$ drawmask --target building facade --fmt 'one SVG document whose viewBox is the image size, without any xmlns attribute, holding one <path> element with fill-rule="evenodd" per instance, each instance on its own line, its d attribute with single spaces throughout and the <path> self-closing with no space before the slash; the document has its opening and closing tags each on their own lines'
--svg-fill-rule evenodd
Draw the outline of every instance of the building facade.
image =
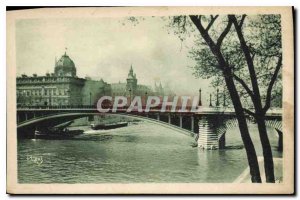
<svg viewBox="0 0 300 200">
<path fill-rule="evenodd" d="M 104 95 L 110 94 L 110 85 L 102 80 L 98 81 L 90 80 L 77 77 L 76 72 L 76 68 L 74 63 L 72 59 L 65 53 L 57 62 L 55 59 L 55 64 L 54 73 L 48 73 L 44 76 L 38 76 L 34 73 L 33 76 L 28 76 L 24 74 L 17 78 L 17 105 L 22 106 L 64 106 L 87 105 L 94 104 L 97 102 L 97 98 L 103 94 Z"/>
<path fill-rule="evenodd" d="M 84 80 L 79 79 L 72 77 L 58 77 L 51 75 L 47 74 L 46 76 L 36 76 L 35 74 L 31 77 L 24 75 L 21 77 L 17 77 L 17 104 L 20 105 L 35 105 L 33 106 L 40 105 L 62 105 L 81 104 L 81 97 L 79 92 L 83 86 Z"/>
</svg>

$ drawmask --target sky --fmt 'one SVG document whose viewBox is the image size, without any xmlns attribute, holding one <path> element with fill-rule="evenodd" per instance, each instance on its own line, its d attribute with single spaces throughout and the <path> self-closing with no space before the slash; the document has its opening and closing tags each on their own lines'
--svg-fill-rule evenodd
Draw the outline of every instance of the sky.
<svg viewBox="0 0 300 200">
<path fill-rule="evenodd" d="M 193 76 L 191 67 L 195 64 L 194 60 L 188 57 L 188 50 L 194 43 L 186 41 L 182 43 L 176 35 L 168 33 L 168 28 L 165 27 L 166 22 L 157 17 L 150 17 L 141 21 L 136 26 L 125 19 L 119 18 L 79 18 L 73 19 L 69 18 L 49 19 L 23 19 L 16 22 L 16 48 L 17 74 L 20 75 L 24 73 L 28 75 L 36 74 L 43 75 L 54 72 L 55 56 L 58 59 L 62 56 L 67 48 L 67 53 L 74 62 L 77 69 L 77 76 L 83 78 L 88 76 L 95 80 L 102 78 L 108 83 L 125 82 L 131 64 L 138 79 L 138 83 L 153 86 L 155 81 L 160 81 L 164 85 L 168 84 L 176 94 L 197 96 L 200 86 L 203 90 L 204 101 L 209 98 L 208 94 L 211 89 L 207 80 L 198 79 Z"/>
</svg>

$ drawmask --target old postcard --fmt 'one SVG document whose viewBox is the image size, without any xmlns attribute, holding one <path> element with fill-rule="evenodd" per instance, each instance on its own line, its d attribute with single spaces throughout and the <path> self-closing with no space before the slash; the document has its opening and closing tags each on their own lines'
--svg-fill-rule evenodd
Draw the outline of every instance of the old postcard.
<svg viewBox="0 0 300 200">
<path fill-rule="evenodd" d="M 7 182 L 7 192 L 13 194 L 294 194 L 294 90 L 293 7 L 148 7 L 96 8 L 44 8 L 14 11 L 7 11 Z"/>
</svg>

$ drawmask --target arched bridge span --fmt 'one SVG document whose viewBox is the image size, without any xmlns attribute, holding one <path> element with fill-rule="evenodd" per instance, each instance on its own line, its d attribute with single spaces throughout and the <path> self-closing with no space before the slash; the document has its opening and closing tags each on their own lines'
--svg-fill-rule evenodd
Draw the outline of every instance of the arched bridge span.
<svg viewBox="0 0 300 200">
<path fill-rule="evenodd" d="M 199 122 L 199 134 L 198 145 L 202 148 L 210 149 L 219 148 L 225 148 L 226 144 L 226 135 L 229 129 L 238 127 L 238 119 L 234 116 L 218 115 L 220 116 L 206 116 L 201 118 Z M 267 115 L 265 121 L 267 127 L 275 129 L 278 134 L 278 150 L 282 150 L 283 143 L 282 124 L 282 120 L 280 115 Z M 248 124 L 256 124 L 255 120 L 254 120 L 248 116 L 246 119 Z"/>
<path fill-rule="evenodd" d="M 182 134 L 184 134 L 191 137 L 195 137 L 195 133 L 178 126 L 168 123 L 161 121 L 158 119 L 153 119 L 146 116 L 136 115 L 128 113 L 105 113 L 105 114 L 97 112 L 78 112 L 73 113 L 60 112 L 56 113 L 34 117 L 25 121 L 18 123 L 17 128 L 22 131 L 31 131 L 35 130 L 36 126 L 44 126 L 49 127 L 57 125 L 65 122 L 84 117 L 88 116 L 103 115 L 111 115 L 115 116 L 124 117 L 146 121 L 150 123 L 159 125 L 176 131 Z"/>
</svg>

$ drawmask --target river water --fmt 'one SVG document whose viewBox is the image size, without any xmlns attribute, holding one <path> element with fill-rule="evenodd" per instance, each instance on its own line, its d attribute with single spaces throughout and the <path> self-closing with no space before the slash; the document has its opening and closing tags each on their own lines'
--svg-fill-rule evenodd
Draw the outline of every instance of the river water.
<svg viewBox="0 0 300 200">
<path fill-rule="evenodd" d="M 85 134 L 72 139 L 62 140 L 24 139 L 18 139 L 18 183 L 111 183 L 172 182 L 190 183 L 195 182 L 233 182 L 245 169 L 247 165 L 245 150 L 241 148 L 242 142 L 237 128 L 229 130 L 226 136 L 227 149 L 223 150 L 215 150 L 205 151 L 191 146 L 193 142 L 193 138 L 179 133 L 173 130 L 146 122 L 142 122 L 137 124 L 117 129 L 102 131 L 89 131 Z M 277 137 L 275 131 L 269 129 L 269 136 L 271 141 L 274 157 L 281 157 L 283 153 L 276 151 L 277 143 Z M 262 155 L 257 132 L 253 125 L 250 129 L 259 156 Z"/>
</svg>

